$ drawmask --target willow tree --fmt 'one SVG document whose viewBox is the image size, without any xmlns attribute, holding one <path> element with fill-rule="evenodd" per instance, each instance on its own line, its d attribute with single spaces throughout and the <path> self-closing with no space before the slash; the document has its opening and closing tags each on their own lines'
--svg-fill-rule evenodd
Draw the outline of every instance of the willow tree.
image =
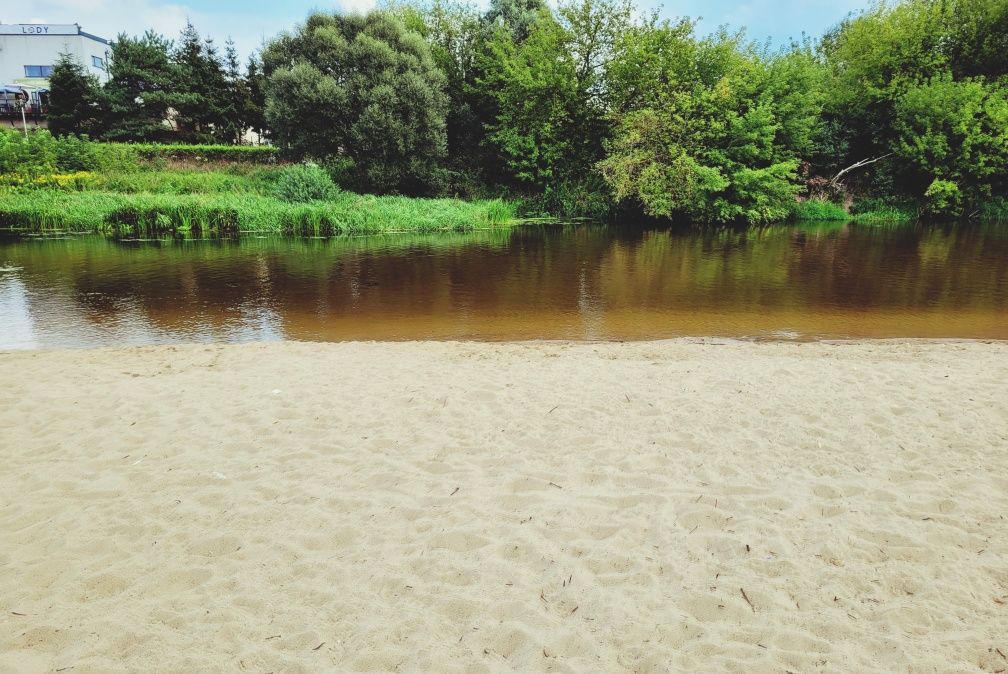
<svg viewBox="0 0 1008 674">
<path fill-rule="evenodd" d="M 266 76 L 266 118 L 277 142 L 299 156 L 309 156 L 343 165 L 343 173 L 360 189 L 379 192 L 419 193 L 427 190 L 446 151 L 445 117 L 447 108 L 445 77 L 432 58 L 430 47 L 421 35 L 406 28 L 399 20 L 386 12 L 371 12 L 367 16 L 314 13 L 295 32 L 281 35 L 263 50 L 263 63 Z"/>
</svg>

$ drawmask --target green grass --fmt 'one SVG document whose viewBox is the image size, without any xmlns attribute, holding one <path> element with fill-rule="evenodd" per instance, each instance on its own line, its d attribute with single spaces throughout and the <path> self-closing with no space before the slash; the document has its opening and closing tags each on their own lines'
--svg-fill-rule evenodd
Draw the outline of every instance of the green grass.
<svg viewBox="0 0 1008 674">
<path fill-rule="evenodd" d="M 980 216 L 981 220 L 990 222 L 1001 223 L 1008 222 L 1008 198 L 1000 197 L 995 197 L 984 203 L 980 209 Z"/>
<path fill-rule="evenodd" d="M 883 207 L 859 212 L 851 215 L 851 219 L 855 222 L 863 224 L 891 224 L 912 222 L 917 219 L 917 214 L 913 211 L 897 207 Z"/>
<path fill-rule="evenodd" d="M 792 209 L 792 219 L 800 221 L 848 221 L 852 218 L 843 207 L 837 204 L 831 202 L 820 200 L 807 200 L 807 201 L 795 203 Z"/>
<path fill-rule="evenodd" d="M 128 194 L 104 191 L 71 192 L 50 190 L 8 192 L 0 197 L 0 227 L 38 232 L 103 232 L 120 236 L 152 237 L 176 235 L 232 235 L 241 232 L 279 233 L 318 236 L 355 233 L 462 231 L 508 226 L 515 222 L 515 204 L 500 200 L 467 202 L 453 199 L 431 199 L 358 195 L 346 192 L 331 200 L 296 204 L 287 203 L 266 195 L 251 193 L 182 194 Z"/>
<path fill-rule="evenodd" d="M 899 224 L 911 222 L 918 219 L 918 211 L 911 202 L 885 198 L 871 197 L 857 200 L 852 209 L 852 221 L 863 224 Z"/>
<path fill-rule="evenodd" d="M 149 193 L 154 194 L 196 194 L 249 193 L 265 195 L 272 194 L 273 188 L 283 171 L 283 167 L 269 167 L 238 164 L 223 170 L 189 169 L 162 170 L 154 169 L 145 169 L 130 171 L 114 171 L 95 174 L 91 188 L 98 191 L 117 192 L 127 194 Z"/>
</svg>

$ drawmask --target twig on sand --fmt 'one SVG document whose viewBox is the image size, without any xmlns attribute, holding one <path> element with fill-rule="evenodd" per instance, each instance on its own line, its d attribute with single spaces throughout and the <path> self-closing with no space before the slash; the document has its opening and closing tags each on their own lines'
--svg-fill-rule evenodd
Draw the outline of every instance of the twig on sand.
<svg viewBox="0 0 1008 674">
<path fill-rule="evenodd" d="M 11 611 L 11 614 L 17 616 L 25 617 L 27 615 L 25 614 L 13 611 Z"/>
<path fill-rule="evenodd" d="M 551 487 L 552 486 L 559 489 L 563 489 L 563 487 L 551 481 L 548 483 Z"/>
<path fill-rule="evenodd" d="M 631 402 L 628 394 L 626 393 L 625 392 L 625 396 L 628 403 Z"/>
<path fill-rule="evenodd" d="M 549 410 L 546 415 L 548 415 L 550 414 L 557 409 L 558 409 L 559 405 L 555 406 Z"/>
<path fill-rule="evenodd" d="M 281 635 L 277 634 L 277 635 L 270 636 L 265 638 L 265 640 L 269 640 L 277 638 L 280 638 Z"/>
<path fill-rule="evenodd" d="M 755 608 L 753 603 L 749 598 L 746 593 L 744 589 L 740 588 L 740 591 L 742 595 L 745 600 L 750 606 L 753 612 L 754 614 L 755 612 Z"/>
<path fill-rule="evenodd" d="M 457 487 L 451 492 L 450 496 L 454 496 L 459 490 L 461 488 Z"/>
<path fill-rule="evenodd" d="M 576 606 L 571 610 L 570 615 L 572 615 L 578 610 L 579 606 Z"/>
<path fill-rule="evenodd" d="M 321 646 L 324 646 L 326 642 L 322 642 L 317 646 L 312 649 L 312 651 L 317 651 L 323 647 Z"/>
</svg>

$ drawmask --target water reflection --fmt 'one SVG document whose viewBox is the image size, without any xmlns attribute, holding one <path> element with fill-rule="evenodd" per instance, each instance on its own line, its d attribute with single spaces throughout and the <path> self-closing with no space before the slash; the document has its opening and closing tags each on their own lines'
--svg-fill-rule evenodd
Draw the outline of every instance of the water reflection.
<svg viewBox="0 0 1008 674">
<path fill-rule="evenodd" d="M 99 237 L 0 241 L 0 348 L 19 348 L 202 341 L 389 339 L 631 339 L 702 335 L 772 338 L 869 337 L 953 337 L 1008 338 L 1008 229 L 990 226 L 877 228 L 851 225 L 695 230 L 619 228 L 581 225 L 467 234 L 332 239 L 248 238 L 237 241 L 116 243 Z"/>
</svg>

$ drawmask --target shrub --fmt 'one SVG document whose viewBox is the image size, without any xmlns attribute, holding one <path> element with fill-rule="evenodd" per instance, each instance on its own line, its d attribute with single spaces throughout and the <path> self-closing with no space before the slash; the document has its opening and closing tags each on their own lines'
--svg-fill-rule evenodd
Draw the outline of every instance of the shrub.
<svg viewBox="0 0 1008 674">
<path fill-rule="evenodd" d="M 58 142 L 48 131 L 38 131 L 25 135 L 19 132 L 5 130 L 0 132 L 0 173 L 35 177 L 34 176 L 54 173 L 58 171 L 56 146 Z"/>
<path fill-rule="evenodd" d="M 565 219 L 586 218 L 601 220 L 609 219 L 614 213 L 614 203 L 607 187 L 601 179 L 590 177 L 579 180 L 567 180 L 559 181 L 554 185 L 548 185 L 542 193 L 529 198 L 523 204 L 522 212 L 532 217 L 552 217 Z"/>
<path fill-rule="evenodd" d="M 98 155 L 95 144 L 89 142 L 86 137 L 80 138 L 70 135 L 54 139 L 54 144 L 56 163 L 59 169 L 72 172 L 83 171 L 91 171 L 98 167 Z"/>
<path fill-rule="evenodd" d="M 332 199 L 338 193 L 338 189 L 327 171 L 314 164 L 307 163 L 286 169 L 280 177 L 275 187 L 275 196 L 284 201 L 294 203 L 300 203 Z"/>
<path fill-rule="evenodd" d="M 31 176 L 88 171 L 126 170 L 137 167 L 138 154 L 131 146 L 93 142 L 84 137 L 67 136 L 55 137 L 45 130 L 34 131 L 26 136 L 22 133 L 8 130 L 0 130 L 0 173 Z"/>
<path fill-rule="evenodd" d="M 924 193 L 927 212 L 934 215 L 959 215 L 961 211 L 962 195 L 957 184 L 948 180 L 935 179 Z"/>
</svg>

